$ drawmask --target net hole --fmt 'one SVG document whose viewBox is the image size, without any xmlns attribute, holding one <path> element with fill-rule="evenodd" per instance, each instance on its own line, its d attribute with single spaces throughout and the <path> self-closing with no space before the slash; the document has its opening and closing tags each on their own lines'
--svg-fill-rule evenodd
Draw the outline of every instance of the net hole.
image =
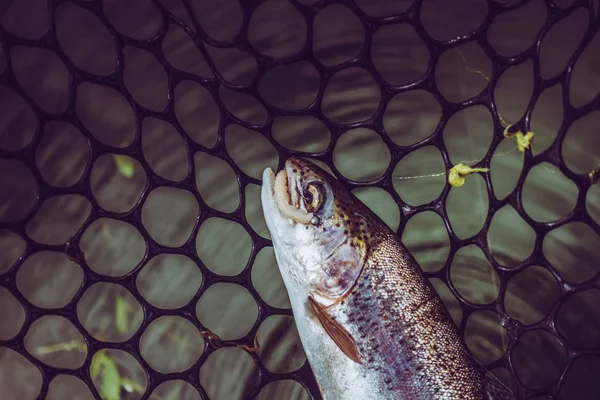
<svg viewBox="0 0 600 400">
<path fill-rule="evenodd" d="M 527 224 L 511 206 L 507 205 L 497 211 L 493 216 L 487 234 L 488 245 L 495 261 L 506 267 L 512 267 L 521 262 L 531 255 L 534 250 L 536 235 L 535 231 Z"/>
<path fill-rule="evenodd" d="M 365 121 L 373 117 L 379 105 L 381 98 L 381 92 L 376 82 L 371 74 L 366 69 L 355 67 L 349 67 L 334 74 L 327 83 L 322 101 L 322 111 L 325 117 L 337 124 L 347 124 Z"/>
<path fill-rule="evenodd" d="M 162 383 L 154 390 L 150 396 L 153 400 L 154 398 L 166 400 L 201 400 L 200 394 L 198 392 L 191 384 L 183 380 L 170 380 Z"/>
<path fill-rule="evenodd" d="M 91 269 L 100 274 L 114 277 L 123 276 L 133 270 L 142 260 L 146 252 L 146 244 L 140 232 L 133 226 L 123 221 L 114 219 L 104 218 L 100 218 L 92 223 L 86 230 L 81 238 L 80 247 L 84 254 L 87 264 Z"/>
<path fill-rule="evenodd" d="M 556 136 L 563 122 L 563 117 L 562 88 L 560 85 L 555 85 L 543 91 L 537 100 L 531 116 L 531 131 L 535 133 L 534 143 L 532 149 L 533 154 L 537 155 L 549 148 Z"/>
<path fill-rule="evenodd" d="M 270 306 L 284 309 L 288 309 L 291 307 L 287 291 L 277 264 L 273 248 L 269 246 L 262 249 L 257 255 L 252 267 L 251 276 L 252 284 L 262 299 Z"/>
<path fill-rule="evenodd" d="M 312 399 L 305 388 L 299 382 L 289 379 L 280 379 L 282 380 L 277 380 L 268 384 L 263 387 L 256 398 L 256 400 L 270 400 L 276 398 L 282 398 L 292 400 L 307 400 Z"/>
<path fill-rule="evenodd" d="M 331 66 L 343 63 L 351 60 L 358 56 L 363 50 L 365 39 L 365 32 L 364 27 L 361 22 L 353 12 L 347 7 L 341 4 L 331 4 L 318 12 L 314 19 L 313 26 L 313 52 L 316 59 L 325 66 Z"/>
<path fill-rule="evenodd" d="M 400 223 L 400 210 L 390 194 L 386 190 L 376 187 L 369 186 L 371 187 L 362 187 L 352 190 L 352 193 L 371 210 L 381 218 L 391 230 L 395 232 L 398 228 Z"/>
<path fill-rule="evenodd" d="M 21 150 L 30 143 L 34 136 L 37 123 L 37 119 L 28 103 L 18 94 L 11 89 L 0 85 L 0 107 L 3 111 L 0 115 L 0 150 L 16 151 Z M 2 63 L 2 49 L 0 44 L 0 74 L 2 71 L 1 65 Z"/>
<path fill-rule="evenodd" d="M 536 330 L 523 333 L 519 339 L 512 353 L 512 357 L 513 365 L 519 379 L 526 387 L 536 390 L 548 388 L 555 383 L 564 369 L 566 362 L 566 354 L 564 349 L 552 334 L 541 330 Z"/>
<path fill-rule="evenodd" d="M 600 236 L 589 226 L 581 222 L 572 222 L 555 229 L 548 233 L 544 239 L 542 248 L 545 256 L 551 264 L 566 281 L 573 283 L 580 283 L 589 280 L 598 275 L 600 271 L 600 267 L 597 262 L 600 257 Z"/>
<path fill-rule="evenodd" d="M 26 247 L 26 243 L 20 236 L 9 230 L 2 229 L 0 232 L 0 275 L 8 272 L 22 255 Z"/>
<path fill-rule="evenodd" d="M 589 11 L 585 9 L 579 9 L 556 22 L 544 36 L 541 43 L 540 50 L 540 69 L 541 77 L 545 79 L 551 78 L 561 73 L 579 45 L 588 27 L 589 15 Z"/>
<path fill-rule="evenodd" d="M 565 177 L 554 165 L 547 163 L 542 163 L 533 167 L 529 172 L 525 180 L 522 191 L 522 200 L 523 206 L 526 212 L 532 219 L 542 222 L 546 222 L 555 220 L 571 212 L 575 206 L 578 192 L 578 189 L 574 182 Z"/>
<path fill-rule="evenodd" d="M 464 335 L 467 346 L 472 355 L 482 364 L 487 364 L 497 360 L 505 353 L 508 345 L 508 338 L 505 330 L 500 323 L 500 316 L 494 312 L 490 311 L 476 311 L 469 316 L 467 321 Z"/>
<path fill-rule="evenodd" d="M 179 316 L 164 316 L 153 320 L 140 337 L 140 353 L 144 359 L 154 370 L 164 374 L 181 372 L 188 369 L 197 362 L 204 350 L 204 340 L 201 336 L 197 328 L 189 321 Z"/>
<path fill-rule="evenodd" d="M 598 224 L 600 224 L 600 201 L 597 200 L 600 199 L 600 185 L 596 185 L 589 188 L 586 198 L 586 207 L 587 211 L 593 220 Z"/>
<path fill-rule="evenodd" d="M 193 194 L 186 190 L 167 187 L 160 187 L 150 192 L 143 206 L 141 215 L 142 223 L 150 235 L 155 241 L 164 246 L 175 247 L 179 247 L 185 244 L 190 238 L 199 213 L 199 206 Z"/>
<path fill-rule="evenodd" d="M 42 177 L 49 185 L 63 187 L 74 185 L 81 179 L 85 171 L 86 166 L 90 156 L 90 151 L 89 144 L 78 129 L 70 124 L 62 122 L 50 122 L 45 125 L 44 134 L 41 141 L 36 150 L 35 159 L 36 165 Z"/>
<path fill-rule="evenodd" d="M 286 373 L 294 371 L 300 368 L 306 361 L 306 357 L 297 330 L 296 325 L 293 318 L 289 316 L 277 315 L 272 315 L 263 321 L 257 333 L 257 338 L 261 348 L 259 355 L 262 362 L 269 371 L 275 373 Z"/>
<path fill-rule="evenodd" d="M 518 121 L 524 114 L 532 96 L 534 83 L 533 68 L 535 64 L 530 60 L 520 64 L 509 68 L 498 78 L 496 87 L 494 93 L 494 98 L 499 117 L 504 124 L 510 124 Z"/>
<path fill-rule="evenodd" d="M 15 35 L 23 38 L 32 40 L 41 39 L 50 27 L 50 4 L 46 2 L 40 2 L 36 0 L 26 0 L 22 1 L 6 3 L 7 7 L 3 7 L 3 14 L 0 18 L 0 23 L 6 30 Z"/>
<path fill-rule="evenodd" d="M 391 156 L 389 148 L 378 134 L 373 130 L 362 128 L 357 128 L 345 132 L 338 140 L 333 151 L 333 160 L 336 167 L 346 178 L 356 181 L 366 181 L 375 179 L 381 177 L 387 169 L 391 160 Z M 361 166 L 357 167 L 356 162 L 359 158 L 361 161 Z"/>
<path fill-rule="evenodd" d="M 53 52 L 43 48 L 24 46 L 19 45 L 11 48 L 10 54 L 12 69 L 17 82 L 41 109 L 49 113 L 57 114 L 65 111 L 68 105 L 69 99 L 69 73 L 66 67 L 60 58 Z"/>
<path fill-rule="evenodd" d="M 153 54 L 144 50 L 138 49 L 127 45 L 123 50 L 124 65 L 123 72 L 123 80 L 127 90 L 138 104 L 153 111 L 160 112 L 166 109 L 169 100 L 168 91 L 168 77 L 164 68 Z M 152 81 L 152 85 L 147 83 Z"/>
<path fill-rule="evenodd" d="M 40 243 L 51 245 L 60 245 L 64 244 L 74 236 L 88 218 L 91 212 L 91 205 L 88 199 L 80 195 L 59 195 L 48 198 L 41 206 L 37 212 L 30 220 L 26 227 L 26 234 L 32 239 Z"/>
<path fill-rule="evenodd" d="M 33 322 L 24 338 L 25 349 L 32 355 L 43 363 L 55 368 L 74 369 L 78 369 L 83 365 L 87 355 L 87 346 L 82 335 L 70 321 L 63 317 L 50 315 L 52 316 L 42 316 Z"/>
<path fill-rule="evenodd" d="M 321 79 L 318 71 L 311 62 L 302 61 L 291 64 L 272 68 L 266 71 L 262 76 L 258 84 L 258 90 L 259 94 L 265 101 L 274 106 L 284 110 L 300 110 L 305 108 L 315 102 L 319 89 Z"/>
<path fill-rule="evenodd" d="M 463 109 L 451 116 L 443 130 L 443 138 L 452 164 L 464 163 L 470 165 L 482 159 L 488 151 L 493 138 L 494 130 L 493 122 L 491 114 L 488 108 L 484 106 L 472 106 Z M 437 111 L 441 114 L 441 109 Z"/>
<path fill-rule="evenodd" d="M 600 357 L 592 355 L 587 355 L 575 360 L 566 374 L 560 392 L 560 398 L 565 399 L 583 399 L 594 393 L 600 393 L 600 383 L 598 380 L 597 373 L 600 369 Z"/>
<path fill-rule="evenodd" d="M 582 53 L 575 62 L 569 82 L 569 96 L 570 102 L 573 107 L 579 107 L 591 101 L 600 91 L 600 75 L 593 72 L 597 71 L 599 61 L 597 49 L 600 48 L 600 31 L 598 31 L 587 45 Z"/>
<path fill-rule="evenodd" d="M 260 125 L 265 123 L 268 118 L 268 113 L 264 106 L 253 96 L 240 91 L 235 91 L 222 86 L 220 86 L 218 90 L 221 101 L 225 107 L 235 118 L 253 125 Z"/>
<path fill-rule="evenodd" d="M 240 195 L 236 173 L 226 161 L 218 157 L 215 157 L 200 151 L 194 154 L 194 159 L 196 188 L 209 207 L 225 213 L 230 213 L 236 210 L 240 203 Z"/>
<path fill-rule="evenodd" d="M 149 40 L 155 36 L 161 27 L 163 18 L 159 8 L 151 0 L 131 0 L 126 3 L 116 0 L 104 0 L 102 3 L 104 13 L 113 27 L 122 35 L 141 41 Z M 136 18 L 130 18 L 133 14 Z"/>
<path fill-rule="evenodd" d="M 472 32 L 477 31 L 487 16 L 488 12 L 488 8 L 485 2 L 466 0 L 453 1 L 451 2 L 435 0 L 425 0 L 421 6 L 420 15 L 423 26 L 430 36 L 439 41 L 445 41 L 466 35 Z"/>
<path fill-rule="evenodd" d="M 515 188 L 517 184 L 523 168 L 524 158 L 523 154 L 517 150 L 517 146 L 514 139 L 508 138 L 502 140 L 494 152 L 490 161 L 490 178 L 494 195 L 498 199 L 503 199 L 511 193 Z"/>
<path fill-rule="evenodd" d="M 49 400 L 77 399 L 78 400 L 93 400 L 94 398 L 90 389 L 81 379 L 71 375 L 62 374 L 57 376 L 50 382 L 48 392 L 46 399 Z"/>
<path fill-rule="evenodd" d="M 463 102 L 481 93 L 488 86 L 488 80 L 480 74 L 472 71 L 478 71 L 489 77 L 492 71 L 492 63 L 479 45 L 474 42 L 471 42 L 446 50 L 440 57 L 435 67 L 435 81 L 440 92 L 448 102 Z"/>
<path fill-rule="evenodd" d="M 405 226 L 401 237 L 403 243 L 415 258 L 422 269 L 427 272 L 433 272 L 442 268 L 447 260 L 450 248 L 450 243 L 448 233 L 441 217 L 433 211 L 424 211 L 418 213 L 409 219 Z"/>
<path fill-rule="evenodd" d="M 461 296 L 468 301 L 475 304 L 488 304 L 494 301 L 497 297 L 499 293 L 499 278 L 497 273 L 491 265 L 480 248 L 475 245 L 469 245 L 459 249 L 454 256 L 450 269 L 450 277 L 453 285 Z"/>
<path fill-rule="evenodd" d="M 261 53 L 273 58 L 278 59 L 291 56 L 299 52 L 303 47 L 306 41 L 307 29 L 305 20 L 302 14 L 289 1 L 283 0 L 268 0 L 259 4 L 250 18 L 247 36 L 250 43 L 255 49 Z M 264 29 L 265 26 L 269 26 L 269 29 Z M 278 34 L 273 34 L 273 32 L 278 32 Z"/>
<path fill-rule="evenodd" d="M 253 231 L 264 238 L 271 239 L 270 233 L 266 225 L 261 199 L 261 187 L 253 184 L 249 184 L 246 186 L 245 197 L 245 215 L 246 219 Z"/>
<path fill-rule="evenodd" d="M 258 318 L 258 307 L 255 300 L 247 289 L 240 285 L 228 283 L 215 283 L 206 289 L 196 306 L 196 314 L 201 323 L 209 330 L 223 340 L 235 340 L 244 337 L 250 330 Z"/>
<path fill-rule="evenodd" d="M 600 124 L 600 111 L 594 111 L 575 121 L 569 128 L 563 141 L 561 150 L 566 166 L 575 173 L 582 174 L 586 174 L 600 166 L 600 142 L 597 137 L 598 127 Z"/>
<path fill-rule="evenodd" d="M 90 184 L 93 195 L 100 206 L 105 210 L 120 213 L 128 212 L 138 203 L 146 185 L 147 179 L 146 173 L 139 162 L 135 159 L 128 156 L 113 154 L 106 154 L 101 156 L 94 162 L 90 177 Z"/>
<path fill-rule="evenodd" d="M 371 59 L 376 69 L 385 81 L 393 85 L 406 85 L 416 82 L 424 76 L 427 70 L 430 58 L 430 54 L 428 48 L 416 32 L 413 26 L 407 23 L 380 27 L 373 36 L 371 51 Z M 421 107 L 415 107 L 416 111 L 421 111 Z M 397 45 L 402 42 L 402 46 Z"/>
<path fill-rule="evenodd" d="M 362 11 L 369 16 L 377 18 L 383 18 L 402 14 L 409 9 L 413 2 L 412 0 L 355 0 L 355 2 Z"/>
<path fill-rule="evenodd" d="M 48 251 L 42 251 L 32 255 L 26 259 L 17 272 L 16 279 L 16 284 L 19 291 L 26 299 L 34 305 L 41 308 L 53 309 L 65 307 L 73 298 L 78 291 L 82 283 L 84 274 L 81 268 L 76 264 L 68 259 L 67 255 L 58 252 Z"/>
<path fill-rule="evenodd" d="M 2 309 L 2 314 L 3 322 L 0 326 L 0 340 L 5 341 L 12 339 L 19 333 L 25 321 L 25 309 L 9 290 L 4 287 L 0 287 L 0 309 Z"/>
<path fill-rule="evenodd" d="M 454 232 L 459 238 L 464 239 L 475 235 L 482 229 L 488 214 L 489 206 L 489 199 L 484 179 L 478 174 L 472 174 L 466 180 L 463 186 L 451 190 L 446 200 L 446 208 L 449 221 Z"/>
<path fill-rule="evenodd" d="M 189 136 L 192 140 L 201 145 L 207 147 L 212 147 L 216 143 L 220 117 L 220 111 L 216 104 L 212 94 L 204 86 L 192 81 L 187 80 L 181 82 L 175 87 L 174 94 L 174 107 L 176 118 L 183 129 Z"/>
<path fill-rule="evenodd" d="M 194 0 L 190 2 L 194 16 L 206 34 L 216 41 L 232 41 L 241 29 L 243 20 L 243 11 L 240 4 L 237 0 Z"/>
<path fill-rule="evenodd" d="M 511 57 L 523 52 L 532 46 L 547 18 L 547 9 L 544 0 L 534 0 L 524 3 L 522 6 L 510 11 L 502 13 L 494 17 L 488 30 L 487 34 L 487 38 L 490 44 L 499 55 L 506 57 Z M 501 0 L 505 3 L 515 3 L 515 0 Z"/>
<path fill-rule="evenodd" d="M 596 289 L 589 289 L 575 293 L 567 298 L 565 302 L 560 306 L 555 318 L 556 327 L 559 333 L 564 336 L 569 343 L 577 348 L 586 349 L 596 348 L 600 340 L 600 311 L 598 307 L 600 303 L 600 290 Z"/>
<path fill-rule="evenodd" d="M 177 182 L 182 180 L 187 176 L 189 166 L 187 150 L 184 141 L 173 125 L 165 121 L 151 117 L 143 119 L 142 126 L 142 149 L 144 158 L 148 163 L 154 173 L 165 179 Z"/>
<path fill-rule="evenodd" d="M 214 64 L 218 72 L 222 77 L 226 81 L 233 85 L 240 86 L 245 86 L 251 84 L 254 80 L 257 74 L 258 66 L 256 60 L 249 52 L 233 47 L 228 47 L 222 48 L 210 46 L 211 45 L 204 45 L 211 60 Z"/>
<path fill-rule="evenodd" d="M 394 96 L 387 104 L 383 116 L 383 124 L 385 131 L 388 135 L 397 145 L 404 146 L 408 146 L 421 141 L 433 134 L 439 124 L 441 115 L 441 108 L 439 103 L 431 93 L 423 90 L 411 90 Z"/>
<path fill-rule="evenodd" d="M 55 10 L 57 40 L 60 46 L 72 63 L 77 67 L 92 74 L 104 76 L 112 74 L 117 67 L 117 52 L 115 43 L 107 28 L 95 14 L 84 8 L 71 3 L 62 3 Z"/>
<path fill-rule="evenodd" d="M 146 263 L 138 275 L 136 281 L 136 286 L 140 294 L 150 303 L 156 307 L 164 309 L 174 309 L 182 307 L 190 302 L 202 284 L 203 276 L 198 266 L 189 258 L 185 256 L 177 254 L 159 254 Z"/>
<path fill-rule="evenodd" d="M 77 305 L 77 315 L 79 320 L 88 333 L 96 339 L 105 342 L 123 342 L 131 338 L 142 324 L 143 312 L 141 305 L 125 287 L 117 284 L 101 282 L 93 285 L 86 290 Z"/>
<path fill-rule="evenodd" d="M 213 78 L 214 75 L 203 55 L 190 36 L 181 28 L 177 25 L 171 24 L 168 29 L 167 33 L 162 41 L 161 48 L 163 54 L 168 63 L 174 68 L 204 78 Z"/>
<path fill-rule="evenodd" d="M 234 276 L 242 272 L 246 265 L 250 256 L 252 245 L 252 240 L 250 236 L 243 226 L 235 222 L 220 218 L 212 217 L 203 222 L 198 233 L 196 243 L 196 250 L 198 255 L 207 268 L 213 272 L 220 275 Z"/>
<path fill-rule="evenodd" d="M 258 377 L 258 369 L 255 363 L 248 353 L 239 348 L 231 347 L 218 349 L 210 355 L 200 369 L 200 382 L 211 400 L 219 400 L 242 399 L 247 398 L 249 394 L 256 384 Z M 225 375 L 223 371 L 229 371 Z"/>
<path fill-rule="evenodd" d="M 234 162 L 240 169 L 244 173 L 256 179 L 262 179 L 262 175 L 265 168 L 269 167 L 274 171 L 276 170 L 279 158 L 277 151 L 269 141 L 262 135 L 256 131 L 245 128 L 240 125 L 234 124 L 226 127 L 225 132 L 225 145 L 228 153 Z"/>
<path fill-rule="evenodd" d="M 133 142 L 135 134 L 135 123 L 133 111 L 130 105 L 120 92 L 108 86 L 83 82 L 77 86 L 75 110 L 82 123 L 92 136 L 102 143 L 109 146 L 120 148 L 127 147 Z"/>
<path fill-rule="evenodd" d="M 0 347 L 0 375 L 3 379 L 0 379 L 0 393 L 7 394 L 16 399 L 35 399 L 39 393 L 42 385 L 42 376 L 38 368 L 20 354 L 14 351 L 4 347 Z"/>
<path fill-rule="evenodd" d="M 446 183 L 445 174 L 445 166 L 439 150 L 432 146 L 424 146 L 424 147 L 411 151 L 397 163 L 392 173 L 393 183 L 394 189 L 403 201 L 413 206 L 417 206 L 431 202 L 439 197 Z M 402 179 L 411 177 L 424 177 L 417 179 Z M 429 176 L 441 174 L 441 176 Z"/>
<path fill-rule="evenodd" d="M 275 140 L 280 144 L 289 149 L 309 153 L 315 153 L 325 151 L 328 146 L 331 139 L 331 135 L 327 127 L 317 118 L 310 116 L 282 116 L 274 119 L 272 126 L 272 133 Z"/>
</svg>

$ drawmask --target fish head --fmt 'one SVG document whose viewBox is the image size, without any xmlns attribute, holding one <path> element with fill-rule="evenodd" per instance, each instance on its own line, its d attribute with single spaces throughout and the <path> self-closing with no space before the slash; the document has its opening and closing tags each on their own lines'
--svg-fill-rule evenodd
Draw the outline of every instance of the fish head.
<svg viewBox="0 0 600 400">
<path fill-rule="evenodd" d="M 327 306 L 342 300 L 350 292 L 362 270 L 370 246 L 381 234 L 385 228 L 383 222 L 352 194 L 344 184 L 311 162 L 294 157 L 287 160 L 283 169 L 276 174 L 270 169 L 264 170 L 261 197 L 266 222 L 271 235 L 278 264 L 288 290 L 302 290 L 309 293 L 323 305 Z"/>
</svg>

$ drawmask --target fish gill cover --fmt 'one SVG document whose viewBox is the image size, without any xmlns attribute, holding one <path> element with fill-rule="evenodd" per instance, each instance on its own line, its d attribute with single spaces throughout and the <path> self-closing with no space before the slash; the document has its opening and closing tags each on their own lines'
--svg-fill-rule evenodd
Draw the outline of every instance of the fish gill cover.
<svg viewBox="0 0 600 400">
<path fill-rule="evenodd" d="M 265 167 L 280 168 L 289 156 L 304 156 L 325 166 L 397 232 L 438 290 L 474 357 L 523 398 L 588 399 L 600 392 L 594 371 L 600 370 L 599 256 L 600 240 L 599 140 L 600 112 L 600 42 L 598 0 L 478 0 L 442 1 L 226 0 L 44 1 L 16 0 L 0 4 L 0 349 L 0 391 L 5 398 L 204 399 L 320 398 L 299 341 L 260 207 L 260 174 Z"/>
</svg>

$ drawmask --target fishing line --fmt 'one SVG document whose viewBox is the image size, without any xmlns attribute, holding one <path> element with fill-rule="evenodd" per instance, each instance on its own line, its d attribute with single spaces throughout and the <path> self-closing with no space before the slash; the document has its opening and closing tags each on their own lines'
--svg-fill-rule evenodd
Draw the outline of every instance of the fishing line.
<svg viewBox="0 0 600 400">
<path fill-rule="evenodd" d="M 429 178 L 443 176 L 447 175 L 447 182 L 454 187 L 460 187 L 464 185 L 467 176 L 476 173 L 485 173 L 490 172 L 490 168 L 480 167 L 472 167 L 481 160 L 473 160 L 469 161 L 461 161 L 457 164 L 445 172 L 436 173 L 423 175 L 392 177 L 392 180 L 401 180 Z M 525 134 L 520 130 L 513 132 L 508 131 L 514 125 L 509 125 L 499 113 L 496 113 L 501 123 L 504 128 L 503 135 L 505 139 L 515 138 L 516 142 L 516 146 L 507 152 L 493 155 L 491 158 L 508 155 L 517 149 L 524 155 L 525 149 L 533 149 L 533 143 L 534 133 L 530 131 Z M 463 62 L 465 69 L 470 72 L 475 73 L 481 76 L 489 82 L 490 79 L 483 71 L 474 69 L 470 67 L 462 51 L 458 48 L 458 52 Z M 590 180 L 594 179 L 598 180 L 598 173 L 594 174 L 590 173 Z"/>
</svg>

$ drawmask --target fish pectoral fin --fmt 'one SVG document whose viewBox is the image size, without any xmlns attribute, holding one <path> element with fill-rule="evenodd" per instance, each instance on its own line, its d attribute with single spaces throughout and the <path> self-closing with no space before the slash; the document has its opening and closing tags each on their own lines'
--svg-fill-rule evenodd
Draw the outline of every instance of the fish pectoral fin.
<svg viewBox="0 0 600 400">
<path fill-rule="evenodd" d="M 352 360 L 363 365 L 358 348 L 355 341 L 345 328 L 328 313 L 326 307 L 316 301 L 313 296 L 309 296 L 308 301 L 308 306 L 310 310 L 317 319 L 329 336 L 343 353 Z"/>
</svg>

